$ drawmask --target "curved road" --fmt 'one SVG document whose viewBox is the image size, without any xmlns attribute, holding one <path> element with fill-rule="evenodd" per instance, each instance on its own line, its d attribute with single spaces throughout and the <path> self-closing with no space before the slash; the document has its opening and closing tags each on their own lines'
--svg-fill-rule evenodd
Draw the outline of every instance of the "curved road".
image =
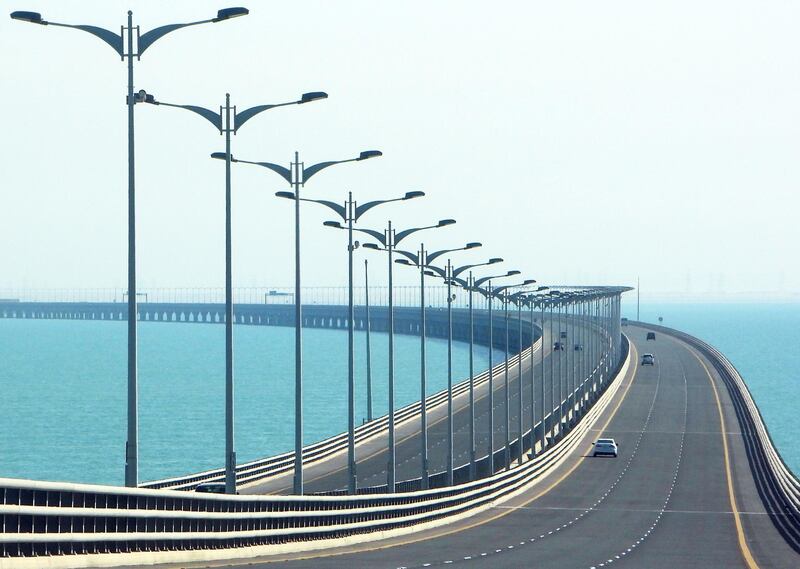
<svg viewBox="0 0 800 569">
<path fill-rule="evenodd" d="M 526 494 L 463 522 L 400 538 L 312 554 L 304 558 L 249 561 L 251 567 L 325 568 L 335 567 L 388 569 L 449 566 L 497 568 L 535 567 L 564 569 L 609 567 L 684 568 L 800 568 L 800 557 L 788 546 L 774 528 L 758 496 L 746 458 L 738 425 L 725 387 L 708 362 L 687 344 L 661 333 L 655 342 L 644 341 L 644 327 L 626 327 L 637 366 L 632 366 L 615 400 L 583 443 L 588 454 L 575 457 L 545 481 Z M 590 458 L 591 440 L 601 435 L 615 438 L 620 446 L 619 458 Z M 638 366 L 642 352 L 656 354 L 655 367 Z"/>
</svg>

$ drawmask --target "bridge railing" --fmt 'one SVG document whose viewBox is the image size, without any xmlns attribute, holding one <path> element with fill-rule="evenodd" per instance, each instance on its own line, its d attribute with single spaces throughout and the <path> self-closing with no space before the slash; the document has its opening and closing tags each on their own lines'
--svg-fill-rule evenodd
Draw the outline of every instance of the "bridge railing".
<svg viewBox="0 0 800 569">
<path fill-rule="evenodd" d="M 183 562 L 244 557 L 337 546 L 356 540 L 380 539 L 442 524 L 509 499 L 557 468 L 576 449 L 610 401 L 622 382 L 605 380 L 602 395 L 575 426 L 553 446 L 519 466 L 479 480 L 445 488 L 395 494 L 375 494 L 352 496 L 228 496 L 202 495 L 166 490 L 153 490 L 0 479 L 0 514 L 3 530 L 0 534 L 0 568 L 42 567 L 42 557 L 47 557 L 47 567 L 82 567 L 87 565 Z M 616 376 L 621 376 L 630 361 L 626 345 L 624 363 Z"/>
<path fill-rule="evenodd" d="M 29 288 L 19 289 L 0 289 L 0 302 L 19 302 L 116 303 L 123 305 L 128 299 L 124 288 L 41 289 Z M 169 288 L 159 287 L 155 288 L 139 288 L 137 295 L 139 303 L 192 304 L 225 304 L 225 287 L 179 287 Z M 294 305 L 294 287 L 234 287 L 233 296 L 234 304 Z M 301 292 L 303 305 L 338 305 L 343 306 L 348 304 L 348 290 L 346 286 L 302 287 Z M 393 304 L 398 307 L 418 307 L 420 303 L 420 286 L 401 286 L 393 286 Z M 426 306 L 446 307 L 447 286 L 432 284 L 425 287 Z M 388 306 L 388 291 L 386 286 L 377 285 L 368 287 L 370 306 Z M 452 287 L 452 293 L 456 296 L 452 306 L 459 308 L 468 308 L 469 294 L 460 287 Z M 360 307 L 366 304 L 366 287 L 358 286 L 354 288 L 354 303 Z M 488 303 L 482 295 L 473 294 L 473 308 L 485 309 Z"/>
</svg>

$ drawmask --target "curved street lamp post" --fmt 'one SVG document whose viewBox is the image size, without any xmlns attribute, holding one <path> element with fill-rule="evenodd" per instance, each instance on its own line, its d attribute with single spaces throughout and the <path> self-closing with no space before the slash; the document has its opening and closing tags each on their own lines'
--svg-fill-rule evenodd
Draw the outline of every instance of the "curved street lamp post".
<svg viewBox="0 0 800 569">
<path fill-rule="evenodd" d="M 294 192 L 282 192 L 276 195 L 295 200 L 295 291 L 294 295 L 295 315 L 295 440 L 293 494 L 302 495 L 304 491 L 303 468 L 303 380 L 302 351 L 302 313 L 300 247 L 300 213 L 301 189 L 312 176 L 324 169 L 334 165 L 360 161 L 381 156 L 381 151 L 369 150 L 360 152 L 359 157 L 340 160 L 323 162 L 307 167 L 299 160 L 299 152 L 295 152 L 294 162 L 290 162 L 289 168 L 275 163 L 252 161 L 231 158 L 231 162 L 260 166 L 277 174 L 293 187 Z M 214 153 L 213 157 L 220 158 L 220 153 Z"/>
<path fill-rule="evenodd" d="M 388 320 L 389 342 L 388 399 L 388 444 L 387 487 L 389 492 L 394 492 L 396 483 L 395 434 L 394 400 L 395 396 L 394 375 L 394 323 L 393 300 L 393 253 L 397 250 L 396 246 L 405 238 L 419 231 L 451 225 L 457 223 L 452 219 L 444 219 L 433 225 L 406 229 L 398 232 L 389 220 L 387 229 L 383 231 L 359 228 L 354 229 L 372 237 L 381 244 L 365 243 L 363 248 L 387 252 L 388 256 Z M 421 404 L 424 410 L 426 396 L 422 393 Z M 424 341 L 423 343 L 422 371 L 424 375 Z M 424 331 L 424 307 L 421 326 Z M 424 421 L 425 414 L 423 410 L 422 415 Z"/>
<path fill-rule="evenodd" d="M 421 317 L 420 333 L 421 343 L 421 372 L 420 376 L 421 420 L 421 485 L 423 489 L 428 489 L 430 473 L 428 457 L 427 430 L 427 381 L 426 358 L 426 324 L 425 313 L 424 280 L 425 275 L 434 276 L 441 276 L 440 269 L 431 265 L 435 259 L 448 253 L 480 247 L 480 243 L 473 242 L 459 248 L 446 249 L 430 252 L 426 250 L 424 244 L 421 244 L 419 251 L 415 253 L 397 249 L 396 252 L 407 258 L 395 260 L 396 263 L 414 267 L 420 269 L 420 295 Z M 451 427 L 448 431 L 449 439 L 446 473 L 447 472 L 448 485 L 452 485 L 452 402 L 452 390 L 448 390 L 448 420 Z M 452 288 L 448 283 L 448 322 L 449 332 L 448 368 L 449 386 L 452 382 L 452 333 L 451 325 L 452 317 L 451 306 Z"/>
<path fill-rule="evenodd" d="M 171 24 L 158 27 L 140 35 L 138 26 L 133 26 L 132 11 L 127 11 L 127 27 L 123 27 L 119 33 L 92 25 L 78 25 L 61 23 L 44 20 L 39 12 L 17 11 L 11 13 L 10 17 L 15 20 L 42 25 L 76 29 L 92 34 L 110 46 L 123 60 L 127 59 L 127 76 L 128 80 L 126 101 L 128 124 L 128 278 L 127 358 L 128 362 L 127 377 L 127 426 L 125 484 L 129 487 L 138 487 L 138 376 L 137 353 L 137 298 L 136 271 L 135 166 L 134 121 L 134 104 L 149 101 L 141 94 L 134 94 L 134 59 L 139 60 L 144 52 L 155 42 L 172 31 L 205 23 L 216 23 L 249 14 L 249 10 L 242 7 L 219 9 L 216 17 L 187 23 Z M 134 52 L 134 28 L 136 32 L 137 44 Z"/>
<path fill-rule="evenodd" d="M 233 320 L 232 260 L 231 165 L 233 158 L 231 152 L 231 135 L 236 133 L 249 120 L 262 112 L 280 107 L 303 104 L 327 98 L 327 94 L 323 92 L 312 92 L 303 94 L 298 100 L 283 103 L 260 105 L 238 111 L 230 103 L 230 94 L 225 94 L 225 107 L 220 107 L 219 112 L 199 106 L 168 103 L 156 100 L 154 96 L 140 89 L 139 96 L 145 103 L 182 109 L 193 112 L 210 122 L 220 133 L 225 135 L 225 152 L 212 153 L 210 157 L 225 160 L 225 228 L 226 256 L 225 263 L 226 273 L 225 277 L 226 301 L 225 315 L 226 333 L 226 458 L 225 475 L 226 493 L 236 493 L 236 458 L 234 442 L 234 389 L 233 366 Z"/>
<path fill-rule="evenodd" d="M 509 325 L 508 306 L 511 298 L 506 289 L 516 288 L 527 286 L 536 282 L 534 279 L 527 279 L 521 283 L 496 287 L 492 293 L 503 302 L 504 310 L 505 334 L 505 355 L 504 370 L 505 404 L 505 421 L 504 426 L 505 440 L 504 463 L 506 469 L 509 469 L 511 465 L 510 456 L 510 392 L 509 369 Z M 517 365 L 521 365 L 520 361 Z"/>
<path fill-rule="evenodd" d="M 432 276 L 438 276 L 445 280 L 447 287 L 448 333 L 448 384 L 448 445 L 446 467 L 447 485 L 453 485 L 453 466 L 454 454 L 453 431 L 453 409 L 452 388 L 453 384 L 452 363 L 452 304 L 454 297 L 452 290 L 452 284 L 463 286 L 467 284 L 463 279 L 457 277 L 467 270 L 472 268 L 501 262 L 503 260 L 495 257 L 487 262 L 467 265 L 454 268 L 449 257 L 445 269 L 429 264 L 424 266 L 432 272 Z M 471 423 L 474 423 L 474 400 L 472 342 L 471 341 L 470 358 L 470 405 Z M 473 242 L 466 245 L 462 248 L 447 251 L 449 252 L 480 247 L 480 243 Z M 429 263 L 445 251 L 441 251 L 426 255 Z M 470 337 L 472 340 L 472 305 L 470 296 Z M 474 449 L 474 441 L 470 440 L 471 449 Z M 423 257 L 417 257 L 418 262 Z M 472 457 L 469 464 L 473 464 Z"/>
<path fill-rule="evenodd" d="M 488 306 L 489 336 L 488 342 L 489 346 L 489 372 L 488 393 L 489 399 L 488 422 L 488 475 L 494 474 L 494 383 L 493 352 L 494 348 L 493 333 L 494 325 L 493 316 L 492 301 L 494 296 L 493 291 L 492 280 L 519 275 L 521 271 L 515 270 L 511 270 L 504 274 L 483 277 L 473 281 L 471 289 L 478 292 L 487 298 Z M 471 438 L 474 439 L 474 422 L 471 426 L 472 433 Z M 486 282 L 486 288 L 480 287 Z"/>
<path fill-rule="evenodd" d="M 459 267 L 453 271 L 453 280 L 458 284 L 468 291 L 469 323 L 469 341 L 470 345 L 469 352 L 469 411 L 470 417 L 469 444 L 470 448 L 469 455 L 469 479 L 473 481 L 476 477 L 476 453 L 475 420 L 474 359 L 474 320 L 473 297 L 475 278 L 471 269 L 467 279 L 460 279 L 458 276 L 466 270 L 482 266 L 485 266 L 503 262 L 503 258 L 491 258 L 488 262 Z"/>
<path fill-rule="evenodd" d="M 348 489 L 349 493 L 354 494 L 357 488 L 354 432 L 355 426 L 355 393 L 354 370 L 354 309 L 353 286 L 353 252 L 358 245 L 353 240 L 353 226 L 365 212 L 377 206 L 388 203 L 408 200 L 424 196 L 424 192 L 418 191 L 412 191 L 399 198 L 370 201 L 359 206 L 352 198 L 352 192 L 348 192 L 348 201 L 343 205 L 325 200 L 302 200 L 324 205 L 338 214 L 341 219 L 347 223 L 347 227 L 342 226 L 338 221 L 325 221 L 324 226 L 340 229 L 346 229 L 348 233 Z M 281 197 L 287 197 L 284 192 L 280 192 Z"/>
</svg>

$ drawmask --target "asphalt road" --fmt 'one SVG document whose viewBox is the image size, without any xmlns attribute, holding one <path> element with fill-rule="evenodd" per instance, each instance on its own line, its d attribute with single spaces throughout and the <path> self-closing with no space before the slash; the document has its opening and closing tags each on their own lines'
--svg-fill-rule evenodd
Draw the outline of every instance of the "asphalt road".
<svg viewBox="0 0 800 569">
<path fill-rule="evenodd" d="M 572 380 L 571 369 L 575 369 L 575 378 L 581 377 L 581 355 L 589 356 L 588 349 L 581 352 L 553 351 L 549 330 L 549 326 L 545 326 L 544 357 L 545 379 L 545 400 L 548 405 L 553 401 L 551 390 L 551 373 L 554 373 L 556 401 L 566 397 L 566 389 L 559 394 L 558 380 L 560 373 L 565 379 L 565 384 Z M 421 474 L 421 449 L 420 424 L 418 420 L 412 420 L 396 428 L 396 481 L 419 478 Z M 387 483 L 387 436 L 379 436 L 357 447 L 357 483 L 359 487 L 375 486 Z M 347 488 L 346 454 L 342 453 L 305 469 L 305 492 L 309 493 Z M 428 449 L 430 474 L 446 470 L 447 431 L 446 404 L 428 412 Z M 470 421 L 468 397 L 465 395 L 454 401 L 454 466 L 458 467 L 469 462 L 469 427 Z M 488 384 L 476 388 L 476 458 L 487 456 L 489 443 L 489 407 Z M 499 449 L 505 444 L 506 420 L 505 373 L 494 375 L 494 449 Z M 290 493 L 292 486 L 291 473 L 264 481 L 241 489 L 242 494 L 269 494 Z M 517 366 L 513 366 L 509 369 L 510 437 L 513 441 L 518 435 L 519 395 Z M 530 429 L 530 361 L 526 359 L 522 364 L 523 404 L 523 430 Z M 541 352 L 534 353 L 535 417 L 538 423 L 541 419 L 541 393 L 542 371 Z M 567 341 L 571 345 L 583 341 L 584 335 L 579 326 L 570 326 Z M 554 337 L 559 334 L 554 326 Z"/>
<path fill-rule="evenodd" d="M 248 563 L 252 567 L 326 568 L 337 567 L 381 569 L 456 566 L 487 568 L 554 568 L 645 567 L 650 569 L 767 567 L 800 568 L 800 557 L 784 542 L 771 523 L 755 489 L 727 391 L 711 366 L 685 343 L 661 333 L 655 342 L 644 341 L 644 329 L 631 326 L 624 329 L 631 339 L 636 360 L 612 404 L 583 443 L 587 452 L 564 465 L 548 480 L 547 485 L 458 524 L 380 542 L 374 542 L 298 559 Z M 617 458 L 590 458 L 591 440 L 600 436 L 616 438 L 621 452 Z M 654 353 L 657 365 L 648 368 L 638 365 L 642 352 Z M 744 532 L 737 530 L 737 518 Z M 722 418 L 726 426 L 723 440 Z"/>
</svg>

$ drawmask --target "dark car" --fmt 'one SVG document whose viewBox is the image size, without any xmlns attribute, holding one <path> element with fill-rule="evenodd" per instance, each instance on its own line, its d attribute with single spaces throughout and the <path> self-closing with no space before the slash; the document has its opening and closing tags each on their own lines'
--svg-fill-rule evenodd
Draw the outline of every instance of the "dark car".
<svg viewBox="0 0 800 569">
<path fill-rule="evenodd" d="M 581 344 L 575 344 L 574 349 L 576 351 L 583 351 L 583 345 Z"/>
<path fill-rule="evenodd" d="M 560 338 L 567 338 L 567 331 L 561 331 L 560 334 Z"/>
<path fill-rule="evenodd" d="M 621 325 L 623 326 L 627 326 L 628 324 L 628 318 L 621 318 Z"/>
<path fill-rule="evenodd" d="M 221 494 L 225 494 L 226 490 L 226 486 L 225 483 L 210 482 L 200 484 L 195 488 L 195 492 Z"/>
<path fill-rule="evenodd" d="M 553 346 L 554 351 L 555 350 L 559 350 L 563 351 L 564 350 L 564 346 L 562 342 L 555 342 Z"/>
<path fill-rule="evenodd" d="M 655 332 L 648 332 L 646 338 L 647 341 L 651 340 L 655 341 L 656 337 Z"/>
</svg>

